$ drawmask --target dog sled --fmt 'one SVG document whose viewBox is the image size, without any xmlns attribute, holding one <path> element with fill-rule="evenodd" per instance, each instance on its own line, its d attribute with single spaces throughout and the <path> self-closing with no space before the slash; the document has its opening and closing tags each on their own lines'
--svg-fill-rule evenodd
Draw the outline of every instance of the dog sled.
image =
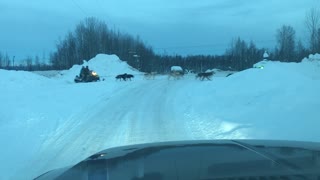
<svg viewBox="0 0 320 180">
<path fill-rule="evenodd" d="M 183 67 L 177 66 L 173 66 L 172 65 L 171 70 L 169 74 L 168 79 L 174 78 L 172 79 L 176 80 L 182 78 L 184 74 L 184 72 L 182 68 Z"/>
</svg>

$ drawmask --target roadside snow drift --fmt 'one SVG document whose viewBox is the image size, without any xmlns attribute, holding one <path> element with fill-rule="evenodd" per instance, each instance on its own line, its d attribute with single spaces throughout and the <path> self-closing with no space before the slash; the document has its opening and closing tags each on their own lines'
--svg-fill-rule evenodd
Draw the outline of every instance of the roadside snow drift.
<svg viewBox="0 0 320 180">
<path fill-rule="evenodd" d="M 165 76 L 158 76 L 153 80 L 142 79 L 141 72 L 134 69 L 114 55 L 99 55 L 81 65 L 73 66 L 70 70 L 62 71 L 56 76 L 49 78 L 33 73 L 28 72 L 0 70 L 1 101 L 0 108 L 0 162 L 6 162 L 0 165 L 0 179 L 31 179 L 49 170 L 74 164 L 97 152 L 110 147 L 130 144 L 163 141 L 202 139 L 266 139 L 320 141 L 320 110 L 320 55 L 313 55 L 299 63 L 285 63 L 270 61 L 262 61 L 254 67 L 263 65 L 263 69 L 253 68 L 225 77 L 230 72 L 217 71 L 211 81 L 200 81 L 195 79 L 195 75 L 190 74 L 179 80 L 169 79 Z M 91 70 L 95 71 L 106 80 L 94 83 L 73 83 L 74 77 L 79 74 L 81 67 L 88 65 Z M 131 81 L 116 81 L 114 76 L 124 73 L 134 74 L 135 78 Z"/>
</svg>

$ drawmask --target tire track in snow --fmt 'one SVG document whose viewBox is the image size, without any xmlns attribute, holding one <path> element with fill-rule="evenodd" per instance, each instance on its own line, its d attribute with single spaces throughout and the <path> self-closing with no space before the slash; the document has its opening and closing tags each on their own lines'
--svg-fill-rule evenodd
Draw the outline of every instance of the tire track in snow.
<svg viewBox="0 0 320 180">
<path fill-rule="evenodd" d="M 34 160 L 30 162 L 23 172 L 28 171 L 32 176 L 30 179 L 35 177 L 42 173 L 55 168 L 64 167 L 78 162 L 101 149 L 102 145 L 101 143 L 94 143 L 101 138 L 101 134 L 93 133 L 100 129 L 110 132 L 117 129 L 119 124 L 123 124 L 122 119 L 123 113 L 114 113 L 114 118 L 119 120 L 119 122 L 112 121 L 108 121 L 108 126 L 100 120 L 95 118 L 94 115 L 101 113 L 98 111 L 104 111 L 104 106 L 114 103 L 115 102 L 108 102 L 121 95 L 127 94 L 127 90 L 131 88 L 126 85 L 120 87 L 125 88 L 115 92 L 110 98 L 110 95 L 103 96 L 103 99 L 91 106 L 87 106 L 87 109 L 80 113 L 72 116 L 61 124 L 54 134 L 52 134 L 42 143 L 42 147 Z M 25 179 L 26 175 L 22 177 L 17 177 L 17 179 Z M 30 170 L 29 166 L 36 167 Z M 114 110 L 118 112 L 119 108 Z M 86 147 L 87 144 L 90 148 Z"/>
<path fill-rule="evenodd" d="M 91 107 L 89 112 L 84 112 L 80 115 L 75 116 L 64 124 L 66 126 L 59 129 L 56 135 L 43 144 L 43 152 L 39 154 L 40 157 L 32 164 L 38 168 L 35 176 L 52 169 L 67 166 L 76 163 L 93 154 L 104 149 L 112 147 L 131 144 L 161 141 L 178 140 L 185 138 L 185 132 L 178 132 L 184 128 L 179 128 L 179 124 L 175 121 L 174 112 L 170 96 L 173 89 L 171 89 L 172 83 L 177 83 L 164 80 L 157 80 L 159 81 L 135 82 L 140 84 L 132 84 L 132 87 L 127 86 L 127 89 L 107 100 L 102 101 Z M 48 150 L 51 146 L 53 150 Z M 180 138 L 177 134 L 181 134 Z"/>
</svg>

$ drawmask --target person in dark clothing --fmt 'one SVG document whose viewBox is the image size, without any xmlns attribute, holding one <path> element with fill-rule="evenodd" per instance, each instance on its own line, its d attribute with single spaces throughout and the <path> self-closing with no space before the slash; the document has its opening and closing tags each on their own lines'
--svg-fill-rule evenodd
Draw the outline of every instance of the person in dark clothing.
<svg viewBox="0 0 320 180">
<path fill-rule="evenodd" d="M 90 73 L 88 72 L 90 71 L 87 65 L 85 68 L 86 73 Z"/>
<path fill-rule="evenodd" d="M 90 71 L 87 65 L 84 69 L 84 80 L 87 81 L 88 79 L 88 78 Z"/>
<path fill-rule="evenodd" d="M 85 71 L 86 71 L 84 66 L 82 66 L 79 76 L 81 79 L 84 79 L 85 75 Z"/>
</svg>

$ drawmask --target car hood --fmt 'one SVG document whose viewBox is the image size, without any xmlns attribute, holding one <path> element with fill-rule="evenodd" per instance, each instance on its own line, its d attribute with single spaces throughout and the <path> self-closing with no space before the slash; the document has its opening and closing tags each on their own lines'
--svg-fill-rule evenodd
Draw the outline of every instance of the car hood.
<svg viewBox="0 0 320 180">
<path fill-rule="evenodd" d="M 320 143 L 292 141 L 242 140 L 203 140 L 199 141 L 180 141 L 142 144 L 119 147 L 107 149 L 91 156 L 73 166 L 50 171 L 36 178 L 37 180 L 50 179 L 84 179 L 88 180 L 101 179 L 106 179 L 111 180 L 115 179 L 146 180 L 182 179 L 186 180 L 203 179 L 203 180 L 214 179 L 269 178 L 302 179 L 315 179 L 320 178 Z"/>
</svg>

